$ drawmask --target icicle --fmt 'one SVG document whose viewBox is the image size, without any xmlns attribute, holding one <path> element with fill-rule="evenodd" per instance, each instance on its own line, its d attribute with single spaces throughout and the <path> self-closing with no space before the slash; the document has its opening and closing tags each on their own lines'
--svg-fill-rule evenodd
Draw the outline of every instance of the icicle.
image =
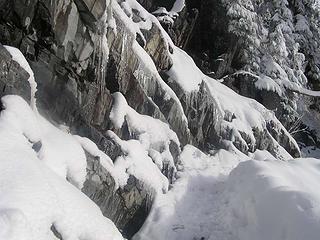
<svg viewBox="0 0 320 240">
<path fill-rule="evenodd" d="M 115 22 L 113 17 L 112 6 L 112 0 L 108 1 L 109 0 L 106 0 L 106 9 L 103 15 L 99 21 L 97 27 L 98 39 L 97 43 L 95 56 L 97 56 L 98 60 L 98 65 L 96 71 L 97 79 L 101 94 L 104 91 L 105 87 L 106 70 L 110 52 L 107 38 L 108 28 L 116 29 L 115 28 Z"/>
</svg>

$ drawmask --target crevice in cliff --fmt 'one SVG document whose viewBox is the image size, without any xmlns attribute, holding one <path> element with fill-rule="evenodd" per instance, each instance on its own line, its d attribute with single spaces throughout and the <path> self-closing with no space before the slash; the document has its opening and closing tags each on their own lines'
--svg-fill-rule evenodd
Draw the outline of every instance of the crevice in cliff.
<svg viewBox="0 0 320 240">
<path fill-rule="evenodd" d="M 118 70 L 113 56 L 111 55 L 110 54 L 109 60 L 107 66 L 106 79 L 105 83 L 106 87 L 110 92 L 111 94 L 117 92 L 119 92 L 120 87 L 117 79 L 117 72 Z"/>
</svg>

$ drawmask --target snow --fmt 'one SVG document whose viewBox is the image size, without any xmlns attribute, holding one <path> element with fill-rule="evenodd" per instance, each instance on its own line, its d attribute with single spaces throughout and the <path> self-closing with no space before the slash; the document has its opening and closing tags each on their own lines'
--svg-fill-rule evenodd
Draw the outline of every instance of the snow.
<svg viewBox="0 0 320 240">
<path fill-rule="evenodd" d="M 226 223 L 231 227 L 235 229 L 235 233 L 239 239 L 265 240 L 270 239 L 280 240 L 317 239 L 320 232 L 319 228 L 320 218 L 320 194 L 314 190 L 319 188 L 320 165 L 318 159 L 297 159 L 284 162 L 274 160 L 260 161 L 250 161 L 240 164 L 231 174 L 226 187 L 226 194 L 225 198 L 230 200 L 229 205 L 229 211 L 226 217 Z"/>
<path fill-rule="evenodd" d="M 280 88 L 284 88 L 297 93 L 309 96 L 318 97 L 320 96 L 320 91 L 315 91 L 307 89 L 303 87 L 306 84 L 307 80 L 302 71 L 297 71 L 295 72 L 289 71 L 290 75 L 277 63 L 271 58 L 269 57 L 263 57 L 263 62 L 265 69 L 266 74 L 271 77 L 273 81 L 277 83 Z"/>
<path fill-rule="evenodd" d="M 123 238 L 113 223 L 103 216 L 99 208 L 86 196 L 80 191 L 86 178 L 86 158 L 83 148 L 78 142 L 76 137 L 68 133 L 68 128 L 64 126 L 60 129 L 51 124 L 38 113 L 34 96 L 36 92 L 36 84 L 30 67 L 19 50 L 7 46 L 15 61 L 28 71 L 30 76 L 29 80 L 33 99 L 31 103 L 32 109 L 20 96 L 8 95 L 1 98 L 3 109 L 0 114 L 0 239 L 13 240 L 19 240 L 23 239 L 30 240 L 36 239 L 40 240 L 57 239 L 51 229 L 53 225 L 63 239 L 71 239 L 78 240 L 82 239 L 93 240 L 111 239 L 118 240 Z"/>
<path fill-rule="evenodd" d="M 5 46 L 13 57 L 13 60 L 20 64 L 29 74 L 29 80 L 31 91 L 31 104 L 32 111 L 29 107 L 21 98 L 12 96 L 4 97 L 2 100 L 4 107 L 10 109 L 3 113 L 3 118 L 6 119 L 15 118 L 16 120 L 10 122 L 10 125 L 14 126 L 15 129 L 28 137 L 33 143 L 40 142 L 41 144 L 41 148 L 38 154 L 40 159 L 59 175 L 64 178 L 68 178 L 73 184 L 79 188 L 82 188 L 83 182 L 85 181 L 86 171 L 86 160 L 84 152 L 81 146 L 68 134 L 58 129 L 38 114 L 35 97 L 37 85 L 35 81 L 33 72 L 20 50 L 16 49 L 16 48 Z"/>
<path fill-rule="evenodd" d="M 182 88 L 186 91 L 188 92 L 195 91 L 199 90 L 199 85 L 201 84 L 203 77 L 204 79 L 203 74 L 199 71 L 194 62 L 192 58 L 185 52 L 176 46 L 174 49 L 174 53 L 170 55 L 173 62 L 173 66 L 171 68 L 167 73 L 170 76 L 169 81 L 177 81 Z"/>
<path fill-rule="evenodd" d="M 90 139 L 78 136 L 73 137 L 80 143 L 84 150 L 94 157 L 98 157 L 101 165 L 108 171 L 115 181 L 115 190 L 125 187 L 130 176 L 131 175 L 135 177 L 149 190 L 154 193 L 163 192 L 167 192 L 169 185 L 168 180 L 162 173 L 151 157 L 149 157 L 148 152 L 138 140 L 132 140 L 126 141 L 122 140 L 113 132 L 109 130 L 106 134 L 120 146 L 123 154 L 116 159 L 114 163 L 112 161 L 109 156 L 108 156 L 97 147 Z M 158 152 L 160 154 L 161 162 L 163 161 L 162 155 Z"/>
<path fill-rule="evenodd" d="M 135 37 L 137 33 L 145 40 L 141 30 L 151 30 L 153 23 L 161 32 L 162 37 L 164 38 L 167 45 L 167 51 L 169 51 L 169 46 L 173 47 L 174 45 L 171 39 L 168 34 L 161 26 L 157 18 L 142 7 L 137 1 L 133 0 L 125 0 L 119 4 L 115 1 L 112 1 L 112 7 L 114 12 L 117 16 L 124 24 L 128 31 L 130 31 Z M 137 22 L 132 19 L 133 15 L 133 9 L 135 13 L 136 12 L 141 19 L 141 21 Z"/>
<path fill-rule="evenodd" d="M 114 97 L 114 101 L 112 109 L 109 116 L 111 121 L 116 128 L 121 129 L 122 125 L 124 124 L 125 118 L 128 113 L 127 112 L 131 110 L 126 101 L 126 100 L 121 93 L 116 93 L 112 96 Z"/>
<path fill-rule="evenodd" d="M 127 104 L 125 97 L 120 93 L 118 92 L 113 94 L 114 101 L 114 105 L 112 109 L 110 114 L 110 118 L 115 127 L 119 129 L 121 128 L 125 119 L 128 125 L 129 132 L 138 135 L 139 138 L 142 134 L 144 139 L 140 138 L 142 144 L 143 143 L 148 148 L 150 144 L 155 144 L 163 142 L 174 141 L 178 145 L 180 145 L 179 140 L 175 132 L 172 131 L 167 124 L 159 120 L 146 115 L 142 115 L 138 113 Z M 143 140 L 147 140 L 146 136 L 148 139 L 147 143 Z"/>
<path fill-rule="evenodd" d="M 141 183 L 145 185 L 147 189 L 153 191 L 157 194 L 160 193 L 164 193 L 168 191 L 169 185 L 168 179 L 162 174 L 160 170 L 150 157 L 149 158 L 148 153 L 146 150 L 138 140 L 134 140 L 124 141 L 119 138 L 116 134 L 111 131 L 107 131 L 108 135 L 118 144 L 121 146 L 121 150 L 126 154 L 118 157 L 115 161 L 114 166 L 115 166 L 114 170 L 119 178 L 117 179 L 119 183 L 120 187 L 124 187 L 127 183 L 127 181 L 131 175 L 135 176 Z"/>
<path fill-rule="evenodd" d="M 216 198 L 220 192 L 219 179 L 223 179 L 240 161 L 240 157 L 224 150 L 219 151 L 212 156 L 207 155 L 191 145 L 186 145 L 180 157 L 179 177 L 167 194 L 157 196 L 149 216 L 142 229 L 134 236 L 134 240 L 141 240 L 152 239 L 156 240 L 165 239 L 169 240 L 190 239 L 195 239 L 199 240 L 203 237 L 208 238 L 213 231 L 218 240 L 223 240 L 218 236 L 223 236 L 218 230 L 223 230 L 223 225 L 219 225 L 219 220 L 215 214 L 219 210 L 218 202 Z"/>
<path fill-rule="evenodd" d="M 275 92 L 280 96 L 282 96 L 283 91 L 279 85 L 271 78 L 267 76 L 263 75 L 261 75 L 255 83 L 256 88 L 261 90 L 263 89 L 269 91 Z"/>
<path fill-rule="evenodd" d="M 42 146 L 38 154 L 39 159 L 41 160 L 50 168 L 57 174 L 63 178 L 67 178 L 70 182 L 80 189 L 81 189 L 86 178 L 86 157 L 82 147 L 78 143 L 71 135 L 57 128 L 50 123 L 42 117 L 38 117 L 38 126 L 41 130 L 41 142 Z"/>
<path fill-rule="evenodd" d="M 34 74 L 29 64 L 25 58 L 24 57 L 20 50 L 14 47 L 4 45 L 4 46 L 8 52 L 9 52 L 12 57 L 12 59 L 18 63 L 29 75 L 28 81 L 30 85 L 31 91 L 31 98 L 30 100 L 32 109 L 36 110 L 36 99 L 35 95 L 37 90 L 37 84 L 34 77 Z"/>
<path fill-rule="evenodd" d="M 33 111 L 21 97 L 9 95 L 2 98 L 2 102 L 5 109 L 0 114 L 0 197 L 0 239 L 12 240 L 31 239 L 45 240 L 50 239 L 56 239 L 50 229 L 53 224 L 64 239 L 76 239 L 101 240 L 106 238 L 111 239 L 122 239 L 121 235 L 111 221 L 103 217 L 99 208 L 77 188 L 68 182 L 65 177 L 58 174 L 57 168 L 51 169 L 50 161 L 55 160 L 56 166 L 69 165 L 70 179 L 78 183 L 80 188 L 81 182 L 77 182 L 78 168 L 83 167 L 80 159 L 76 162 L 74 157 L 84 154 L 82 148 L 75 148 L 75 142 L 60 130 L 56 129 Z M 41 148 L 46 148 L 46 156 L 42 156 L 33 150 L 32 143 L 39 140 L 43 143 Z M 68 158 L 68 163 L 63 162 L 60 157 Z M 72 151 L 79 151 L 78 153 Z"/>
<path fill-rule="evenodd" d="M 134 55 L 138 58 L 138 69 L 134 70 L 134 75 L 143 87 L 151 89 L 148 85 L 154 84 L 159 86 L 165 93 L 164 99 L 167 101 L 173 100 L 176 104 L 178 109 L 176 109 L 182 117 L 182 121 L 187 125 L 187 119 L 180 101 L 173 90 L 162 80 L 152 59 L 139 43 L 135 40 L 138 33 L 144 40 L 144 37 L 141 30 L 150 30 L 153 24 L 159 29 L 166 45 L 166 49 L 169 55 L 169 47 L 173 48 L 174 45 L 171 39 L 165 30 L 161 26 L 157 18 L 145 10 L 140 4 L 133 0 L 122 1 L 120 5 L 116 1 L 112 1 L 112 7 L 114 15 L 117 21 L 119 21 L 124 30 L 123 45 L 123 49 L 128 50 L 121 54 L 125 54 L 133 50 Z M 134 11 L 142 20 L 140 22 L 136 22 L 132 19 Z"/>
<path fill-rule="evenodd" d="M 166 73 L 170 76 L 169 81 L 176 82 L 188 95 L 192 92 L 198 92 L 200 84 L 203 84 L 209 94 L 214 102 L 217 113 L 224 118 L 218 123 L 219 125 L 220 132 L 227 136 L 231 135 L 229 140 L 233 142 L 238 141 L 244 146 L 252 151 L 252 146 L 254 146 L 256 141 L 254 133 L 254 129 L 264 131 L 268 122 L 273 121 L 277 127 L 283 131 L 294 145 L 299 149 L 297 143 L 282 125 L 275 117 L 273 112 L 267 109 L 255 100 L 241 96 L 223 84 L 203 74 L 190 57 L 182 50 L 176 47 L 175 46 L 174 52 L 171 56 L 173 60 L 173 67 Z M 261 79 L 257 84 L 261 87 L 267 87 L 280 92 L 280 88 L 276 88 L 276 84 L 266 83 L 266 79 Z M 292 158 L 280 145 L 279 147 L 279 157 L 285 159 Z M 250 140 L 249 142 L 243 139 L 242 133 L 246 134 Z M 228 115 L 234 116 L 226 121 L 225 116 Z M 273 138 L 274 145 L 279 145 L 274 139 Z M 253 76 L 259 79 L 261 77 Z"/>
<path fill-rule="evenodd" d="M 57 239 L 50 230 L 53 225 L 64 239 L 81 240 L 123 239 L 112 222 L 103 216 L 99 208 L 80 191 L 86 178 L 86 164 L 85 151 L 98 159 L 115 180 L 116 188 L 125 186 L 130 176 L 136 177 L 146 187 L 156 192 L 156 198 L 150 215 L 141 230 L 133 239 L 204 240 L 286 240 L 317 239 L 320 234 L 320 194 L 315 190 L 320 188 L 320 161 L 316 159 L 293 159 L 282 147 L 278 146 L 283 161 L 276 160 L 268 151 L 257 150 L 247 156 L 235 148 L 230 142 L 239 141 L 248 144 L 241 135 L 246 132 L 252 144 L 256 143 L 253 128 L 264 131 L 268 121 L 273 121 L 296 146 L 296 143 L 273 114 L 256 101 L 241 96 L 219 82 L 204 75 L 186 53 L 173 46 L 173 66 L 168 72 L 169 80 L 178 83 L 187 94 L 199 91 L 200 83 L 205 87 L 216 105 L 218 113 L 225 118 L 228 114 L 233 117 L 219 121 L 220 132 L 231 131 L 231 141 L 224 141 L 229 150 L 213 150 L 208 155 L 188 144 L 180 155 L 176 180 L 169 191 L 169 181 L 161 172 L 165 163 L 176 168 L 168 146 L 173 142 L 180 146 L 177 136 L 165 122 L 138 113 L 130 107 L 121 93 L 114 93 L 114 105 L 109 116 L 115 128 L 120 129 L 126 120 L 130 135 L 135 138 L 125 142 L 110 130 L 106 134 L 119 145 L 123 153 L 114 162 L 89 139 L 69 134 L 66 126 L 59 129 L 38 114 L 35 101 L 36 85 L 31 68 L 18 49 L 6 47 L 12 56 L 30 75 L 29 81 L 31 89 L 31 107 L 19 96 L 7 96 L 1 99 L 4 107 L 0 117 L 0 239 L 13 240 L 30 239 Z M 266 75 L 260 74 L 255 84 L 257 88 L 274 91 L 281 95 L 283 87 L 310 96 L 320 96 L 318 92 L 308 90 L 302 87 L 305 80 L 301 72 L 284 69 L 274 61 L 265 61 Z M 138 33 L 143 37 L 142 30 L 150 30 L 153 24 L 160 26 L 158 21 L 133 0 L 127 0 L 120 3 L 111 0 L 113 13 L 126 25 L 133 36 Z M 155 81 L 166 91 L 165 100 L 174 99 L 183 114 L 183 109 L 177 96 L 162 80 L 151 58 L 137 42 L 133 41 L 131 47 L 140 60 L 139 69 L 134 73 L 144 83 Z M 107 25 L 116 31 L 115 20 L 106 12 L 100 21 L 102 33 L 99 39 L 100 62 L 103 69 L 109 50 L 106 37 Z M 185 4 L 184 0 L 176 0 L 171 11 L 158 10 L 159 15 L 181 12 Z M 231 10 L 239 10 L 242 15 L 249 13 L 247 21 L 254 18 L 252 2 L 248 1 L 245 9 L 239 9 L 237 5 Z M 297 21 L 297 28 L 305 32 L 304 19 Z M 137 12 L 142 21 L 136 23 L 132 21 L 133 12 Z M 169 46 L 173 42 L 159 26 Z M 31 147 L 41 142 L 41 148 L 36 151 Z M 281 54 L 288 55 L 282 41 Z M 69 29 L 65 35 L 74 35 L 75 29 Z M 228 14 L 240 14 L 236 11 Z"/>
<path fill-rule="evenodd" d="M 72 136 L 76 139 L 76 140 L 82 147 L 82 148 L 92 156 L 97 157 L 99 157 L 100 164 L 112 175 L 114 166 L 113 162 L 110 158 L 109 156 L 108 156 L 98 148 L 96 144 L 89 139 L 87 138 L 75 135 Z M 116 178 L 115 175 L 114 178 Z"/>
<path fill-rule="evenodd" d="M 114 104 L 110 114 L 110 118 L 112 122 L 117 129 L 120 129 L 126 120 L 129 132 L 132 136 L 138 140 L 123 141 L 111 134 L 116 141 L 123 147 L 123 151 L 131 154 L 131 156 L 122 157 L 116 160 L 115 167 L 122 165 L 124 167 L 123 172 L 127 172 L 129 171 L 124 169 L 133 169 L 133 166 L 137 169 L 131 170 L 132 174 L 151 186 L 157 191 L 160 189 L 167 192 L 167 181 L 160 172 L 166 162 L 169 166 L 175 169 L 174 161 L 169 149 L 171 141 L 180 146 L 180 143 L 176 133 L 171 130 L 168 125 L 160 120 L 144 115 L 138 113 L 128 105 L 124 96 L 120 93 L 113 93 L 114 100 Z M 146 177 L 144 172 L 148 172 L 148 175 L 158 176 L 164 187 L 159 188 L 159 185 L 152 180 L 150 184 L 151 176 Z M 141 160 L 143 162 L 135 163 L 137 159 Z M 144 170 L 144 168 L 148 166 L 149 163 L 149 170 Z M 124 160 L 124 158 L 131 158 Z"/>
<path fill-rule="evenodd" d="M 80 145 L 68 134 L 55 127 L 35 112 L 31 110 L 27 103 L 22 98 L 15 96 L 6 96 L 2 98 L 2 103 L 6 110 L 1 115 L 2 119 L 12 128 L 17 132 L 25 136 L 33 143 L 41 142 L 41 148 L 38 154 L 38 158 L 59 175 L 64 178 L 68 178 L 73 184 L 79 188 L 82 188 L 83 182 L 85 181 L 86 171 L 86 160 L 84 152 Z"/>
<path fill-rule="evenodd" d="M 320 161 L 316 159 L 296 159 L 285 161 L 277 160 L 265 151 L 258 151 L 251 155 L 252 159 L 225 151 L 219 151 L 209 157 L 193 146 L 187 145 L 182 153 L 180 159 L 181 163 L 179 177 L 167 194 L 158 196 L 155 202 L 150 215 L 139 233 L 135 235 L 134 240 L 155 239 L 179 240 L 177 239 L 216 240 L 265 240 L 269 239 L 280 240 L 318 239 L 320 232 L 319 226 L 320 220 L 320 194 L 316 191 L 320 186 Z"/>
<path fill-rule="evenodd" d="M 169 11 L 172 12 L 178 13 L 182 11 L 185 6 L 185 0 L 176 0 L 171 10 Z"/>
</svg>

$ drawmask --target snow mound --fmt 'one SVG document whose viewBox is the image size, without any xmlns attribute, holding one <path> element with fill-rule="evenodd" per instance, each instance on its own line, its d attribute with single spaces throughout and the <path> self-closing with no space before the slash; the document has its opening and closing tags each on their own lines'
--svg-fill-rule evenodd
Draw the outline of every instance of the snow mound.
<svg viewBox="0 0 320 240">
<path fill-rule="evenodd" d="M 104 217 L 98 207 L 78 189 L 67 181 L 66 177 L 78 187 L 81 188 L 85 176 L 84 153 L 82 149 L 71 136 L 59 130 L 35 113 L 21 97 L 8 95 L 2 98 L 4 108 L 0 115 L 0 198 L 0 239 L 12 240 L 31 239 L 45 240 L 50 239 L 57 239 L 51 230 L 52 225 L 60 233 L 63 239 L 85 239 L 92 240 L 113 239 L 122 239 L 121 235 L 111 221 Z M 34 147 L 41 141 L 42 146 Z"/>
<path fill-rule="evenodd" d="M 86 158 L 82 147 L 75 141 L 71 135 L 62 131 L 54 126 L 30 108 L 29 106 L 21 97 L 8 95 L 2 98 L 2 103 L 5 109 L 1 114 L 1 118 L 4 126 L 6 126 L 27 137 L 30 142 L 38 145 L 38 158 L 59 175 L 63 178 L 66 178 L 76 186 L 81 189 L 86 177 Z"/>
<path fill-rule="evenodd" d="M 229 202 L 228 214 L 226 214 L 227 223 L 230 229 L 234 229 L 234 234 L 240 239 L 265 240 L 269 239 L 280 240 L 298 240 L 305 239 L 314 240 L 319 238 L 320 231 L 319 227 L 320 221 L 320 195 L 317 190 L 320 186 L 320 163 L 318 159 L 296 159 L 286 162 L 273 160 L 261 161 L 248 161 L 240 164 L 231 174 L 227 183 L 225 200 Z"/>
<path fill-rule="evenodd" d="M 320 161 L 316 159 L 295 159 L 287 161 L 278 161 L 266 151 L 257 151 L 251 155 L 254 160 L 243 154 L 237 154 L 221 150 L 210 156 L 203 153 L 194 147 L 187 145 L 180 156 L 179 177 L 168 193 L 157 197 L 150 214 L 142 229 L 135 235 L 134 240 L 160 239 L 175 240 L 183 239 L 204 240 L 299 240 L 303 239 L 314 240 L 319 238 L 320 231 L 319 227 L 320 221 L 320 195 L 317 190 L 320 186 Z"/>
</svg>

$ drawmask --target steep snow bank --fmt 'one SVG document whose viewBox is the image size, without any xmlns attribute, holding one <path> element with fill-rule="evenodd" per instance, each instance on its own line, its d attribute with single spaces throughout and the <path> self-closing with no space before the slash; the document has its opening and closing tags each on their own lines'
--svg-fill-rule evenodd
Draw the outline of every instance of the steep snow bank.
<svg viewBox="0 0 320 240">
<path fill-rule="evenodd" d="M 61 133 L 57 134 L 60 130 L 56 129 L 38 120 L 37 116 L 22 98 L 15 96 L 6 96 L 1 99 L 5 109 L 1 112 L 0 119 L 0 192 L 0 239 L 12 240 L 31 239 L 45 240 L 50 239 L 56 239 L 50 229 L 53 225 L 64 239 L 76 239 L 101 240 L 106 238 L 111 239 L 122 239 L 121 235 L 111 221 L 103 217 L 99 208 L 78 189 L 66 181 L 66 175 L 81 187 L 81 182 L 77 182 L 78 178 L 77 168 L 82 166 L 81 159 L 68 158 L 68 161 L 74 160 L 75 162 L 63 162 L 60 158 L 64 159 L 72 154 L 79 156 L 84 153 L 82 149 L 73 149 L 74 142 Z M 43 145 L 41 146 L 47 150 L 44 158 L 42 153 L 38 154 L 33 148 L 38 149 L 31 142 L 41 140 Z M 60 170 L 50 168 L 51 161 L 55 161 L 55 167 L 61 169 L 64 164 L 71 173 L 59 176 Z M 46 133 L 54 130 L 55 134 L 42 135 L 44 129 Z"/>
<path fill-rule="evenodd" d="M 2 127 L 10 129 L 25 136 L 31 143 L 35 145 L 34 147 L 37 151 L 38 158 L 56 173 L 63 178 L 68 178 L 68 180 L 76 186 L 81 189 L 86 177 L 86 160 L 84 152 L 80 145 L 74 140 L 72 136 L 55 127 L 31 109 L 25 101 L 21 97 L 15 96 L 6 96 L 2 98 L 2 103 L 5 109 L 1 114 Z"/>
</svg>

